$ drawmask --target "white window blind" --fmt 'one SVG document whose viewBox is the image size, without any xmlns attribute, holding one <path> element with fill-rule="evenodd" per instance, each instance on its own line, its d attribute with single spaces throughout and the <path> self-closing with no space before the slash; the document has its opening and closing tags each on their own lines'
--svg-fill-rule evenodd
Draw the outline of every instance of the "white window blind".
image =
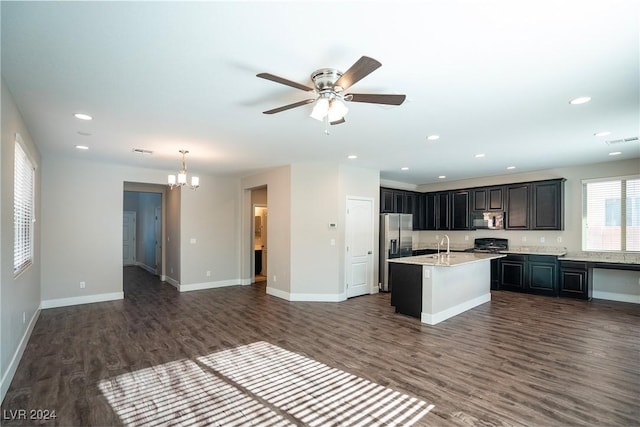
<svg viewBox="0 0 640 427">
<path fill-rule="evenodd" d="M 583 250 L 590 251 L 640 251 L 640 177 L 613 178 L 595 181 L 583 181 Z"/>
<path fill-rule="evenodd" d="M 34 217 L 34 166 L 19 142 L 20 138 L 17 134 L 15 145 L 14 176 L 14 274 L 17 275 L 27 268 L 33 261 L 33 239 Z"/>
</svg>

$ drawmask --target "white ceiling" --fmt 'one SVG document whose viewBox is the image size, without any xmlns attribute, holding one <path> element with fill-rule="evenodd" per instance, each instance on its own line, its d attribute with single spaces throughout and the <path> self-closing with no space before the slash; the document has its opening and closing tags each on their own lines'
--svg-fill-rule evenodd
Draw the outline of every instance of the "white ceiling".
<svg viewBox="0 0 640 427">
<path fill-rule="evenodd" d="M 179 148 L 189 149 L 188 166 L 195 173 L 246 175 L 265 168 L 305 161 L 341 162 L 380 170 L 382 179 L 421 184 L 436 182 L 441 174 L 452 180 L 640 157 L 638 142 L 609 146 L 604 141 L 639 135 L 639 1 L 441 1 L 345 2 L 295 1 L 283 2 L 2 2 L 2 75 L 43 155 L 81 157 L 138 166 L 171 170 L 179 168 Z M 330 66 L 345 71 L 362 55 L 373 57 L 384 65 L 350 88 L 355 93 L 404 93 L 408 101 L 396 107 L 350 102 L 345 124 L 331 127 L 325 136 L 325 125 L 308 117 L 312 104 L 272 115 L 261 114 L 266 110 L 308 98 L 306 92 L 255 77 L 258 72 L 269 72 L 310 86 L 311 71 Z M 567 101 L 585 94 L 592 102 L 574 107 Z M 92 114 L 95 120 L 85 123 L 72 117 L 77 111 Z M 133 154 L 134 147 L 154 151 L 152 155 Z M 78 143 L 91 147 L 87 152 L 73 149 Z M 608 137 L 594 137 L 598 131 L 612 131 Z M 436 141 L 425 140 L 431 133 L 442 136 Z M 619 156 L 608 156 L 611 151 L 623 151 Z M 347 161 L 349 153 L 359 158 Z"/>
</svg>

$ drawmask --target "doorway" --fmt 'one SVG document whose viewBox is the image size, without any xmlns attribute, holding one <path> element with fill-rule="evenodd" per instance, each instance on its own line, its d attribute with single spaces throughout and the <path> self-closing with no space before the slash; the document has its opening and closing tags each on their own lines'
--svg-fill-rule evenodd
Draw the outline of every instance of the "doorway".
<svg viewBox="0 0 640 427">
<path fill-rule="evenodd" d="M 268 241 L 267 223 L 268 219 L 268 210 L 266 205 L 254 205 L 253 210 L 254 220 L 253 224 L 254 258 L 254 282 L 266 281 L 267 273 Z"/>
<path fill-rule="evenodd" d="M 252 261 L 251 270 L 252 274 L 251 279 L 252 283 L 260 284 L 266 286 L 268 263 L 268 223 L 267 186 L 251 189 L 251 225 L 250 260 Z"/>
<path fill-rule="evenodd" d="M 165 280 L 164 263 L 166 254 L 163 246 L 165 230 L 165 196 L 166 186 L 160 185 L 125 182 L 123 194 L 123 266 L 136 266 L 160 277 L 161 280 Z M 133 234 L 133 244 L 127 244 L 126 236 L 128 232 Z"/>
</svg>

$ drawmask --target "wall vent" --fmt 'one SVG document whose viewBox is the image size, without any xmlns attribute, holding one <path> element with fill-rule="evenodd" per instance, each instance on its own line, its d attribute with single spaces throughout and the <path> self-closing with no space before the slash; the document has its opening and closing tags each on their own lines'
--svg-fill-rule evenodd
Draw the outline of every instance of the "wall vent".
<svg viewBox="0 0 640 427">
<path fill-rule="evenodd" d="M 615 145 L 619 144 L 637 142 L 640 138 L 636 136 L 637 137 L 632 137 L 614 140 L 604 141 L 608 145 Z"/>
<path fill-rule="evenodd" d="M 131 152 L 142 154 L 146 154 L 150 155 L 153 154 L 153 151 L 139 148 L 135 148 L 131 150 L 133 151 Z"/>
</svg>

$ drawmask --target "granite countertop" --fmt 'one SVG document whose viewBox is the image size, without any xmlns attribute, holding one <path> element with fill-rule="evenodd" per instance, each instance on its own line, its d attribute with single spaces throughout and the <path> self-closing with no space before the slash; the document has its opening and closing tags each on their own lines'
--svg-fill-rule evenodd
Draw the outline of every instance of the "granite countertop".
<svg viewBox="0 0 640 427">
<path fill-rule="evenodd" d="M 452 253 L 448 255 L 444 252 L 439 255 L 427 255 L 407 257 L 389 259 L 387 262 L 421 265 L 426 266 L 434 266 L 453 267 L 477 262 L 488 261 L 494 259 L 505 257 L 505 254 L 473 253 Z"/>
<path fill-rule="evenodd" d="M 450 243 L 450 251 L 457 251 L 462 252 L 473 249 L 473 243 L 464 244 L 454 243 Z M 437 243 L 418 243 L 412 250 L 437 250 Z M 441 252 L 446 250 L 446 242 L 445 245 L 441 245 L 440 248 Z"/>
<path fill-rule="evenodd" d="M 538 246 L 512 246 L 506 251 L 501 251 L 501 253 L 540 255 L 544 255 L 561 256 L 565 255 L 567 251 L 565 247 Z"/>
<path fill-rule="evenodd" d="M 632 264 L 640 264 L 640 253 L 622 253 L 600 252 L 571 252 L 559 258 L 559 260 L 593 262 L 609 263 Z"/>
</svg>

